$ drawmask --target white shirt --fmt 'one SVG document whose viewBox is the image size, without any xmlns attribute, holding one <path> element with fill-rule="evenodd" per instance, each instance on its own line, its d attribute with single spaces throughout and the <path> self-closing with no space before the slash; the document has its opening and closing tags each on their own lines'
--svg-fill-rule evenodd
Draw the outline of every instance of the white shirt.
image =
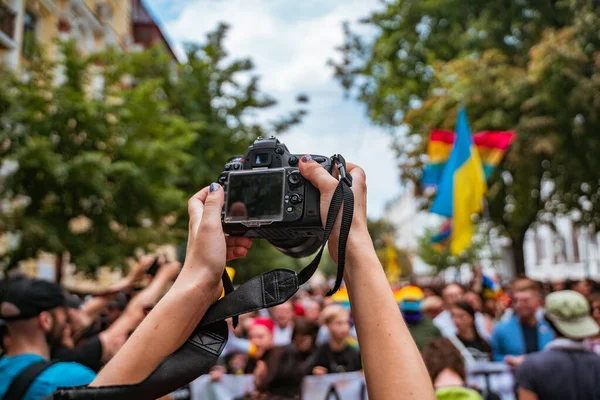
<svg viewBox="0 0 600 400">
<path fill-rule="evenodd" d="M 285 328 L 280 328 L 276 323 L 273 335 L 274 346 L 285 346 L 291 344 L 292 340 L 293 328 L 293 324 L 289 324 L 289 326 Z"/>
</svg>

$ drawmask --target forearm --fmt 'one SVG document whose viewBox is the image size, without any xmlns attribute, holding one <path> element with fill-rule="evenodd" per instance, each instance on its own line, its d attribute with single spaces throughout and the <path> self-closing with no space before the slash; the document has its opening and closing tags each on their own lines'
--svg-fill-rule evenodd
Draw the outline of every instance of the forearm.
<svg viewBox="0 0 600 400">
<path fill-rule="evenodd" d="M 375 253 L 371 240 L 366 232 L 351 232 L 348 245 L 347 264 L 345 271 L 345 279 L 350 299 L 353 317 L 356 323 L 357 333 L 362 356 L 369 395 L 371 399 L 388 399 L 392 398 L 413 399 L 435 399 L 433 388 L 424 364 L 416 346 L 404 322 L 382 267 Z"/>
<path fill-rule="evenodd" d="M 122 348 L 100 373 L 90 386 L 96 386 L 126 384 L 131 384 L 139 382 L 149 375 L 165 358 L 179 348 L 191 334 L 212 302 L 214 288 L 214 284 L 200 282 L 196 284 L 186 284 L 176 285 L 163 297 L 142 322 Z"/>
</svg>

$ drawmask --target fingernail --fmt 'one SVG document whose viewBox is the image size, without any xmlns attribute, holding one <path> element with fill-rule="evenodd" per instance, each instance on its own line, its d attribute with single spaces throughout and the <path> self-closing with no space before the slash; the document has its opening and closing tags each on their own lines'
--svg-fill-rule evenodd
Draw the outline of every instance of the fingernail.
<svg viewBox="0 0 600 400">
<path fill-rule="evenodd" d="M 306 163 L 312 161 L 313 159 L 311 155 L 304 155 L 301 159 L 301 161 Z"/>
<path fill-rule="evenodd" d="M 215 183 L 211 183 L 210 185 L 209 192 L 215 192 L 219 190 L 220 186 L 219 184 Z"/>
</svg>

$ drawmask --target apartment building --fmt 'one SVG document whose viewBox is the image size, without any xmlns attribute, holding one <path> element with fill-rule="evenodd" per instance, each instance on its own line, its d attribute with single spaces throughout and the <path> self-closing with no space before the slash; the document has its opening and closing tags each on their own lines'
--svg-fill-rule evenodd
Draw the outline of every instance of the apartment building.
<svg viewBox="0 0 600 400">
<path fill-rule="evenodd" d="M 108 46 L 115 46 L 125 51 L 135 51 L 147 48 L 159 42 L 176 59 L 169 43 L 156 21 L 141 0 L 0 0 L 0 63 L 13 70 L 19 70 L 30 56 L 34 42 L 44 45 L 51 58 L 56 55 L 56 38 L 75 40 L 83 54 L 88 54 L 102 50 Z"/>
</svg>

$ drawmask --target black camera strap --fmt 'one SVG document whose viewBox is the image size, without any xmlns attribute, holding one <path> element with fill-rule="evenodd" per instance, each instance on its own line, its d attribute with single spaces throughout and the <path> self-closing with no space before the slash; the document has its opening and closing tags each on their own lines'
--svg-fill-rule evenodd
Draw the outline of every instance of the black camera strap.
<svg viewBox="0 0 600 400">
<path fill-rule="evenodd" d="M 275 269 L 259 275 L 247 281 L 235 290 L 228 275 L 223 273 L 223 284 L 226 295 L 210 307 L 188 340 L 176 351 L 167 358 L 145 379 L 137 384 L 113 386 L 61 388 L 48 398 L 61 399 L 99 399 L 123 400 L 132 398 L 141 399 L 155 399 L 170 393 L 208 372 L 215 363 L 225 346 L 228 336 L 227 318 L 233 318 L 235 326 L 239 315 L 284 303 L 296 293 L 301 285 L 307 282 L 316 271 L 340 210 L 342 214 L 338 247 L 338 267 L 335 285 L 326 295 L 330 296 L 338 290 L 343 278 L 345 263 L 345 249 L 353 218 L 354 200 L 352 189 L 352 176 L 347 172 L 344 157 L 335 154 L 332 158 L 340 174 L 339 181 L 330 204 L 325 225 L 323 244 L 314 259 L 302 270 L 297 274 L 293 271 L 285 269 Z"/>
</svg>

